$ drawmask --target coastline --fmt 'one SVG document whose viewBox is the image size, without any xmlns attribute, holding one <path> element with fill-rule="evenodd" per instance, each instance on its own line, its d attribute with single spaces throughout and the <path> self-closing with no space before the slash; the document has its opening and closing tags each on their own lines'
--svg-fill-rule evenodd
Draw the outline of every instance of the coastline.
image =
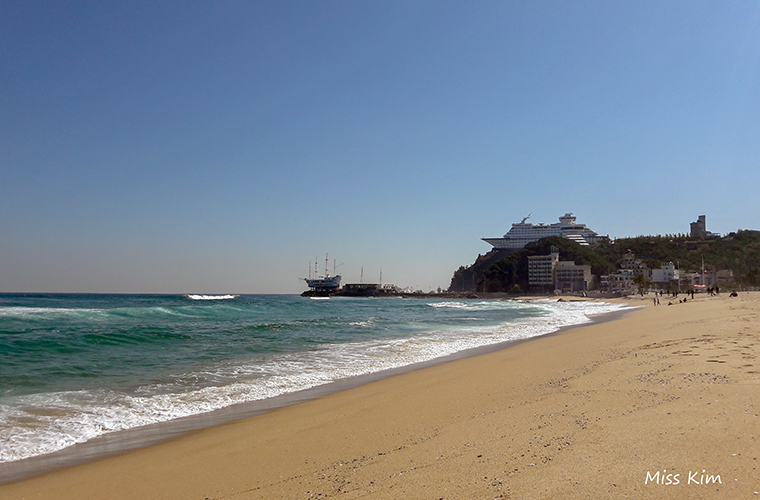
<svg viewBox="0 0 760 500">
<path fill-rule="evenodd" d="M 387 377 L 250 418 L 197 431 L 181 438 L 2 486 L 2 498 L 301 498 L 334 496 L 380 498 L 507 498 L 584 497 L 731 498 L 750 496 L 759 489 L 757 441 L 760 437 L 760 410 L 755 403 L 760 377 L 756 364 L 760 349 L 760 294 L 742 294 L 738 297 L 700 297 L 682 305 L 651 307 L 651 298 L 625 300 L 630 304 L 648 306 L 611 321 L 580 325 L 564 332 L 537 337 L 506 348 Z M 666 474 L 680 476 L 680 484 L 664 483 Z M 691 472 L 699 473 L 702 483 L 691 482 Z"/>
<path fill-rule="evenodd" d="M 497 343 L 463 350 L 444 356 L 421 362 L 338 380 L 326 384 L 265 399 L 236 404 L 209 412 L 106 434 L 52 453 L 6 463 L 0 463 L 0 486 L 74 466 L 86 464 L 93 461 L 177 439 L 203 429 L 223 425 L 354 388 L 386 378 L 462 359 L 506 349 L 524 342 L 559 334 L 568 330 L 616 319 L 633 309 L 629 308 L 590 317 L 588 322 L 565 326 L 543 335 Z M 522 300 L 560 299 L 559 297 L 529 296 L 511 299 Z M 585 300 L 574 297 L 562 297 L 562 301 Z M 626 301 L 614 299 L 595 301 L 622 303 Z"/>
</svg>

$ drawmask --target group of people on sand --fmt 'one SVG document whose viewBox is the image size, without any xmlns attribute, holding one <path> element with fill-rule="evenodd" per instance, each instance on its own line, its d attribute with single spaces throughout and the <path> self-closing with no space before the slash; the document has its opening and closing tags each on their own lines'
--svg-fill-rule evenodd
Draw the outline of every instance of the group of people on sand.
<svg viewBox="0 0 760 500">
<path fill-rule="evenodd" d="M 678 303 L 683 303 L 687 302 L 688 296 L 691 293 L 691 299 L 694 300 L 695 292 L 693 289 L 684 293 L 687 295 L 682 299 L 678 299 Z M 719 295 L 719 289 L 716 285 L 716 287 L 712 287 L 705 289 L 710 296 Z M 655 291 L 655 296 L 653 299 L 653 305 L 656 306 L 660 305 L 660 301 L 657 295 L 662 296 L 664 292 L 662 291 L 659 292 Z M 677 299 L 681 292 L 677 290 L 672 291 L 668 291 L 668 293 L 673 299 Z M 669 301 L 667 305 L 672 305 L 675 303 L 673 301 Z M 731 296 L 737 296 L 732 294 Z"/>
<path fill-rule="evenodd" d="M 706 292 L 711 296 L 715 296 L 719 295 L 719 287 L 707 287 Z M 656 306 L 660 305 L 660 301 L 658 297 L 662 297 L 664 292 L 660 291 L 660 292 L 655 291 L 655 295 L 653 299 L 653 305 Z M 690 291 L 686 292 L 687 297 L 682 299 L 678 299 L 678 303 L 683 303 L 687 302 L 688 294 L 691 294 L 691 298 L 693 301 L 695 294 L 695 290 Z M 674 299 L 678 298 L 678 297 L 681 292 L 677 291 L 669 291 L 668 294 Z M 734 290 L 730 293 L 730 297 L 737 297 L 738 293 Z M 667 305 L 672 305 L 675 303 L 673 301 L 669 301 Z"/>
</svg>

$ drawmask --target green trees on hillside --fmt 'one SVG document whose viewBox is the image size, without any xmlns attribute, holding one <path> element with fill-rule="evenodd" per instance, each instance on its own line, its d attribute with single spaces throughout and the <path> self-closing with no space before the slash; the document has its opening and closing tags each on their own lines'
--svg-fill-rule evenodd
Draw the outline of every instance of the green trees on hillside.
<svg viewBox="0 0 760 500">
<path fill-rule="evenodd" d="M 700 270 L 704 259 L 705 268 L 709 270 L 729 269 L 733 271 L 736 283 L 749 286 L 760 286 L 760 231 L 739 231 L 721 238 L 707 240 L 693 239 L 685 235 L 643 236 L 600 242 L 590 247 L 582 246 L 568 239 L 551 237 L 534 242 L 517 251 L 494 250 L 484 255 L 480 255 L 473 265 L 459 268 L 452 278 L 450 291 L 522 292 L 528 290 L 528 255 L 549 255 L 552 245 L 560 251 L 560 260 L 573 261 L 580 265 L 591 265 L 592 273 L 598 276 L 613 273 L 618 269 L 626 252 L 630 250 L 650 268 L 659 268 L 662 263 L 673 261 L 681 270 Z"/>
<path fill-rule="evenodd" d="M 622 255 L 627 249 L 631 250 L 651 268 L 659 268 L 661 263 L 671 261 L 683 270 L 700 270 L 704 261 L 705 269 L 712 270 L 729 269 L 733 271 L 735 279 L 738 283 L 753 286 L 760 285 L 754 276 L 760 274 L 760 231 L 739 231 L 721 238 L 708 240 L 701 240 L 684 237 L 652 236 L 618 239 L 613 242 L 600 243 L 593 249 L 609 262 L 613 262 L 617 267 L 622 260 Z"/>
<path fill-rule="evenodd" d="M 584 247 L 573 241 L 558 237 L 549 237 L 529 244 L 524 248 L 513 252 L 493 250 L 487 254 L 479 256 L 475 263 L 469 267 L 461 267 L 454 274 L 449 291 L 523 292 L 528 290 L 528 257 L 535 255 L 549 255 L 552 245 L 559 250 L 561 260 L 571 260 L 580 265 L 591 265 L 593 275 L 605 274 L 614 270 L 607 262 L 588 247 Z"/>
</svg>

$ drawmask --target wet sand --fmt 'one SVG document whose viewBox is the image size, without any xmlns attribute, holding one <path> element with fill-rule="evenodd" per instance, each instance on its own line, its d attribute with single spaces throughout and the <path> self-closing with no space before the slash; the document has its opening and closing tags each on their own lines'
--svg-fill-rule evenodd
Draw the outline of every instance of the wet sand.
<svg viewBox="0 0 760 500">
<path fill-rule="evenodd" d="M 760 455 L 760 363 L 760 294 L 740 294 L 739 298 L 702 296 L 691 302 L 653 307 L 651 298 L 626 300 L 629 304 L 646 306 L 613 321 L 580 327 L 492 352 L 391 376 L 350 389 L 246 419 L 201 430 L 175 440 L 72 467 L 0 487 L 0 498 L 100 499 L 105 498 L 217 499 L 292 498 L 731 498 L 754 497 L 760 490 L 758 459 Z"/>
</svg>

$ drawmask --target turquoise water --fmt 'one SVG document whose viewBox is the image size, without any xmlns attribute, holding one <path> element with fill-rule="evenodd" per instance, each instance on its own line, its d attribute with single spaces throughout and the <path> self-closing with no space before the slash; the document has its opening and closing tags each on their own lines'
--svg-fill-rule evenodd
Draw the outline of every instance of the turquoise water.
<svg viewBox="0 0 760 500">
<path fill-rule="evenodd" d="M 585 322 L 588 315 L 610 312 L 621 306 L 586 302 L 466 300 L 334 297 L 320 300 L 291 296 L 245 295 L 240 296 L 7 294 L 0 297 L 0 462 L 8 462 L 56 451 L 103 434 L 214 410 L 238 403 L 264 399 L 350 377 L 426 361 L 466 349 L 549 333 L 563 326 Z"/>
</svg>

